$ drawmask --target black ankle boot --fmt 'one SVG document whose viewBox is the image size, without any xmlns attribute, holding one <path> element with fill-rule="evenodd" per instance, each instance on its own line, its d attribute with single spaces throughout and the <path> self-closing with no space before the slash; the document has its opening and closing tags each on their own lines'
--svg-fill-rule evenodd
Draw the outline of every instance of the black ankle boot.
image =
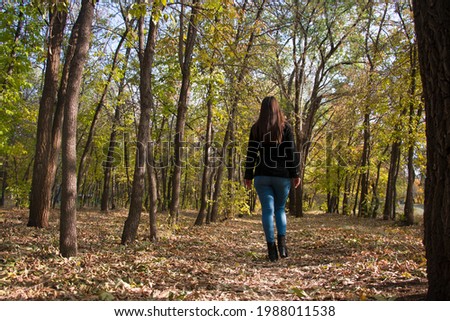
<svg viewBox="0 0 450 321">
<path fill-rule="evenodd" d="M 288 253 L 286 245 L 286 239 L 284 235 L 278 235 L 278 250 L 281 258 L 284 258 L 288 256 Z"/>
<path fill-rule="evenodd" d="M 278 254 L 275 242 L 269 242 L 267 243 L 268 251 L 269 260 L 273 262 L 274 261 L 278 260 Z"/>
</svg>

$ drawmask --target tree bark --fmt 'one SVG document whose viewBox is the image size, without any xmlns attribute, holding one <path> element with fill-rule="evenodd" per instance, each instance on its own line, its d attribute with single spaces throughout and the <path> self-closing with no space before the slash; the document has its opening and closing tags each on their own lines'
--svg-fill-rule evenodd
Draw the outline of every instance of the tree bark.
<svg viewBox="0 0 450 321">
<path fill-rule="evenodd" d="M 389 170 L 386 190 L 385 201 L 383 212 L 383 219 L 388 220 L 393 217 L 396 209 L 396 205 L 397 201 L 395 196 L 396 194 L 396 181 L 398 169 L 397 167 L 399 163 L 398 161 L 400 156 L 400 149 L 401 141 L 394 141 L 392 144 Z"/>
<path fill-rule="evenodd" d="M 80 159 L 78 170 L 78 178 L 77 180 L 78 184 L 77 188 L 80 189 L 80 183 L 85 173 L 86 169 L 86 159 L 91 148 L 95 132 L 95 127 L 102 109 L 105 104 L 106 97 L 115 71 L 116 70 L 120 51 L 126 39 L 129 30 L 128 26 L 124 32 L 116 48 L 114 55 L 111 69 L 109 73 L 108 78 L 103 88 L 102 94 L 100 99 L 97 104 L 91 124 L 89 130 L 87 139 Z"/>
<path fill-rule="evenodd" d="M 420 66 L 425 105 L 427 148 L 427 166 L 425 187 L 424 229 L 425 229 L 424 241 L 426 252 L 428 280 L 428 300 L 450 300 L 450 182 L 450 137 L 448 133 L 450 129 L 450 102 L 449 98 L 450 78 L 450 47 L 448 41 L 450 37 L 450 29 L 441 27 L 450 25 L 450 2 L 446 0 L 426 1 L 413 0 L 414 15 Z"/>
<path fill-rule="evenodd" d="M 149 186 L 149 215 L 150 229 L 150 233 L 149 237 L 152 242 L 157 242 L 157 220 L 156 222 L 157 214 L 158 199 L 157 192 L 157 180 L 156 175 L 154 171 L 154 154 L 153 145 L 151 142 L 148 147 L 148 162 L 147 167 Z"/>
<path fill-rule="evenodd" d="M 303 126 L 303 114 L 304 112 L 301 100 L 303 94 L 305 83 L 305 68 L 307 51 L 309 50 L 309 45 L 307 33 L 307 29 L 301 24 L 301 17 L 304 13 L 299 11 L 299 1 L 295 1 L 295 16 L 293 42 L 293 59 L 294 63 L 293 80 L 294 90 L 294 106 L 295 124 L 294 124 L 296 143 L 298 150 L 303 150 L 302 134 Z M 293 206 L 290 205 L 290 209 L 295 217 L 303 217 L 303 192 L 304 188 L 303 181 L 303 171 L 304 165 L 301 168 L 301 177 L 302 179 L 300 185 L 297 189 L 291 188 L 292 192 L 290 198 Z M 297 58 L 297 32 L 301 31 L 300 37 L 302 40 L 302 51 L 299 58 Z M 311 23 L 312 16 L 310 16 L 307 24 Z M 302 155 L 300 154 L 301 164 L 305 164 L 302 159 Z"/>
<path fill-rule="evenodd" d="M 124 75 L 121 80 L 119 85 L 118 94 L 118 101 L 116 106 L 115 111 L 110 138 L 109 142 L 108 151 L 104 167 L 104 173 L 103 188 L 101 200 L 101 211 L 108 211 L 108 207 L 110 195 L 111 176 L 111 172 L 113 168 L 114 154 L 116 146 L 117 126 L 120 123 L 122 103 L 120 103 L 120 98 L 125 88 L 125 74 L 127 69 L 129 57 L 131 52 L 131 48 L 127 48 L 125 56 L 124 67 Z"/>
<path fill-rule="evenodd" d="M 345 175 L 344 186 L 344 191 L 342 205 L 342 215 L 348 216 L 349 214 L 349 204 L 350 186 L 350 182 L 349 173 L 346 173 Z"/>
<path fill-rule="evenodd" d="M 228 147 L 230 143 L 235 116 L 239 101 L 239 97 L 236 89 L 232 98 L 231 105 L 231 109 L 221 151 L 221 161 L 217 169 L 216 180 L 214 187 L 210 218 L 210 222 L 214 222 L 218 219 L 219 205 L 219 198 L 221 194 L 221 190 L 223 181 L 223 173 L 225 169 L 226 155 Z M 236 80 L 233 80 L 232 85 L 232 90 L 235 91 L 234 86 L 239 87 L 243 81 L 248 72 L 248 62 L 253 48 L 257 30 L 253 29 L 246 46 L 245 55 L 241 67 L 238 71 Z M 266 1 L 264 0 L 258 8 L 255 19 L 255 23 L 259 21 L 263 12 Z M 239 44 L 240 36 L 240 29 L 239 27 L 235 37 L 234 45 L 237 47 Z M 247 2 L 243 5 L 245 6 Z"/>
<path fill-rule="evenodd" d="M 367 217 L 369 214 L 369 204 L 370 158 L 370 147 L 371 135 L 370 126 L 371 124 L 370 119 L 372 110 L 373 84 L 374 80 L 373 76 L 380 51 L 380 37 L 387 13 L 388 5 L 386 4 L 380 21 L 377 26 L 377 31 L 374 38 L 372 35 L 375 16 L 373 12 L 373 2 L 369 7 L 369 15 L 367 23 L 365 38 L 365 54 L 367 59 L 368 69 L 368 89 L 366 101 L 367 101 L 366 105 L 364 108 L 363 131 L 363 149 L 361 157 L 361 188 L 360 192 L 361 192 L 358 208 L 358 217 Z"/>
<path fill-rule="evenodd" d="M 368 203 L 369 181 L 369 160 L 370 150 L 369 152 L 370 144 L 370 112 L 366 111 L 364 115 L 363 130 L 363 148 L 361 162 L 361 182 L 360 199 L 358 207 L 358 217 L 366 217 L 368 214 Z"/>
<path fill-rule="evenodd" d="M 206 130 L 206 134 L 204 146 L 204 155 L 202 181 L 202 186 L 200 199 L 201 199 L 200 209 L 195 222 L 194 225 L 202 225 L 205 219 L 208 202 L 208 190 L 209 184 L 208 184 L 210 172 L 210 167 L 209 156 L 211 143 L 212 131 L 212 109 L 213 105 L 212 90 L 212 85 L 211 82 L 208 86 L 207 114 Z M 212 74 L 214 68 L 211 68 L 210 73 Z"/>
<path fill-rule="evenodd" d="M 339 179 L 338 177 L 333 177 L 333 171 L 332 160 L 334 156 L 333 149 L 333 136 L 332 132 L 326 132 L 326 172 L 327 194 L 327 213 L 337 213 L 339 205 L 339 195 L 338 191 Z"/>
<path fill-rule="evenodd" d="M 7 185 L 7 173 L 8 161 L 6 160 L 4 160 L 1 173 L 2 179 L 1 195 L 0 200 L 0 206 L 4 206 L 5 204 L 5 200 Z"/>
<path fill-rule="evenodd" d="M 380 203 L 380 199 L 378 193 L 378 188 L 380 176 L 380 174 L 382 162 L 379 162 L 377 166 L 377 174 L 375 180 L 372 184 L 372 197 L 370 209 L 370 217 L 375 218 L 378 216 L 378 211 Z M 387 152 L 388 148 L 386 148 L 385 153 L 382 154 L 384 154 Z"/>
<path fill-rule="evenodd" d="M 36 143 L 30 200 L 30 207 L 29 218 L 27 226 L 43 228 L 48 227 L 48 221 L 51 205 L 51 191 L 53 183 L 54 174 L 51 170 L 51 158 L 53 143 L 53 119 L 58 117 L 55 113 L 58 91 L 61 46 L 63 39 L 67 16 L 67 12 L 60 12 L 50 13 L 49 38 L 50 38 L 47 55 L 47 66 L 39 111 L 36 138 Z"/>
<path fill-rule="evenodd" d="M 149 135 L 150 118 L 154 105 L 152 90 L 152 74 L 158 24 L 154 19 L 154 15 L 159 8 L 154 6 L 152 10 L 152 14 L 150 22 L 150 28 L 146 47 L 143 50 L 144 36 L 144 18 L 141 16 L 139 31 L 140 46 L 139 55 L 141 67 L 140 70 L 140 84 L 141 112 L 138 130 L 137 145 L 135 167 L 128 217 L 124 225 L 121 241 L 123 245 L 134 242 L 136 238 L 143 204 L 144 184 L 148 153 Z M 150 171 L 149 175 L 154 175 L 153 171 Z"/>
<path fill-rule="evenodd" d="M 62 179 L 62 197 L 61 208 L 60 231 L 60 252 L 63 257 L 77 256 L 77 238 L 76 215 L 77 187 L 76 166 L 76 142 L 77 120 L 78 107 L 82 76 L 87 55 L 89 48 L 95 4 L 90 0 L 83 0 L 81 9 L 77 20 L 79 20 L 79 32 L 78 39 L 73 58 L 70 64 L 70 75 L 67 87 L 67 94 L 64 109 L 63 136 Z"/>
<path fill-rule="evenodd" d="M 184 135 L 185 128 L 189 87 L 190 89 L 191 68 L 194 46 L 196 41 L 197 33 L 197 17 L 199 10 L 199 0 L 193 0 L 185 48 L 184 49 L 184 54 L 179 55 L 182 75 L 182 80 L 178 104 L 174 143 L 174 167 L 172 179 L 172 195 L 169 214 L 169 224 L 173 224 L 178 216 L 180 199 L 181 181 L 181 174 L 183 153 Z M 182 47 L 183 42 L 180 38 L 181 45 Z M 184 8 L 184 3 L 182 5 Z"/>
<path fill-rule="evenodd" d="M 419 108 L 417 118 L 414 101 L 414 97 L 416 93 L 417 57 L 417 52 L 415 44 L 411 44 L 410 53 L 411 66 L 410 75 L 409 104 L 409 125 L 408 138 L 409 142 L 408 147 L 408 176 L 407 183 L 408 181 L 404 210 L 406 225 L 413 225 L 415 220 L 414 217 L 414 190 L 415 176 L 414 161 L 415 139 L 414 137 L 417 126 L 417 121 L 421 115 L 421 108 Z"/>
</svg>

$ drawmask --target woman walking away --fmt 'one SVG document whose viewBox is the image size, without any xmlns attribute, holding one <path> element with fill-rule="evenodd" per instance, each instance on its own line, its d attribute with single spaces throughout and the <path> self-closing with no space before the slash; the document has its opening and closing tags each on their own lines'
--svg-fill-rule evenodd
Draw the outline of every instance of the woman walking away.
<svg viewBox="0 0 450 321">
<path fill-rule="evenodd" d="M 299 159 L 295 144 L 291 127 L 286 121 L 275 97 L 265 97 L 262 102 L 259 117 L 251 128 L 246 158 L 244 182 L 247 188 L 251 188 L 253 177 L 255 186 L 262 208 L 262 222 L 268 249 L 269 261 L 276 261 L 279 255 L 283 258 L 288 256 L 286 244 L 286 227 L 287 223 L 285 209 L 286 202 L 292 182 L 296 189 L 300 183 L 299 172 Z M 274 215 L 277 229 L 278 253 L 274 233 Z"/>
</svg>

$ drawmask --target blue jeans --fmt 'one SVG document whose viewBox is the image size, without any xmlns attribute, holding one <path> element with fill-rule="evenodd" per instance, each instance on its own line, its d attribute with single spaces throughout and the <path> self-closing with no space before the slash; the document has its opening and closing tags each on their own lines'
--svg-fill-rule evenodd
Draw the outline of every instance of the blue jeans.
<svg viewBox="0 0 450 321">
<path fill-rule="evenodd" d="M 254 185 L 261 203 L 262 209 L 262 222 L 267 242 L 275 242 L 274 229 L 274 222 L 273 218 L 275 215 L 276 226 L 278 235 L 286 235 L 286 226 L 287 222 L 286 218 L 285 207 L 291 184 L 290 178 L 266 176 L 256 176 L 254 179 Z"/>
</svg>

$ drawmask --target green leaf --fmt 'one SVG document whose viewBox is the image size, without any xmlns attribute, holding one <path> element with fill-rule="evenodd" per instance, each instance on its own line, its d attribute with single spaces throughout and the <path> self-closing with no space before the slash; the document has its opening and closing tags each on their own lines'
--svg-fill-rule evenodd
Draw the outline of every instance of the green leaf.
<svg viewBox="0 0 450 321">
<path fill-rule="evenodd" d="M 298 298 L 302 299 L 303 298 L 309 297 L 309 296 L 306 292 L 305 290 L 297 288 L 298 287 L 295 287 L 291 289 L 291 292 L 295 294 Z"/>
<path fill-rule="evenodd" d="M 115 300 L 115 298 L 111 293 L 104 291 L 102 291 L 99 295 L 99 299 L 103 301 L 110 301 Z"/>
</svg>

